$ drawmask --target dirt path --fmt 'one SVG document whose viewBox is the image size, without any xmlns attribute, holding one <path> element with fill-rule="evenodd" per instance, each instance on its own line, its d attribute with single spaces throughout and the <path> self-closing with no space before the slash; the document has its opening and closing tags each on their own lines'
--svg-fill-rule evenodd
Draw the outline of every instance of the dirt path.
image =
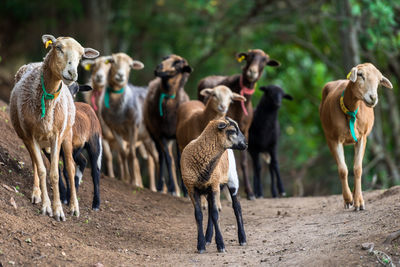
<svg viewBox="0 0 400 267">
<path fill-rule="evenodd" d="M 21 143 L 14 135 L 4 112 L 0 110 L 0 131 L 2 135 L 0 139 L 0 266 L 22 265 L 77 266 L 92 266 L 99 262 L 106 266 L 130 266 L 134 265 L 151 266 L 200 266 L 204 265 L 295 266 L 377 266 L 376 258 L 360 248 L 363 242 L 375 242 L 375 248 L 390 255 L 397 265 L 400 259 L 398 241 L 385 247 L 382 243 L 388 234 L 399 229 L 400 187 L 395 187 L 386 191 L 374 191 L 365 193 L 367 211 L 357 213 L 342 208 L 341 196 L 274 199 L 248 201 L 242 198 L 242 207 L 248 241 L 247 246 L 241 247 L 237 243 L 236 226 L 233 212 L 228 202 L 224 201 L 220 224 L 228 253 L 217 253 L 214 241 L 207 249 L 207 253 L 200 255 L 196 253 L 196 228 L 193 213 L 193 208 L 189 200 L 150 192 L 146 189 L 139 190 L 107 177 L 101 177 L 101 211 L 91 212 L 92 187 L 89 172 L 85 173 L 84 182 L 79 192 L 81 212 L 81 218 L 73 218 L 68 215 L 66 222 L 60 223 L 51 218 L 37 214 L 39 206 L 31 205 L 29 201 L 32 183 L 31 167 L 25 150 Z M 12 197 L 16 203 L 16 209 L 9 203 Z M 20 162 L 24 162 L 24 168 L 20 168 Z M 13 190 L 14 186 L 18 188 L 18 194 Z"/>
</svg>

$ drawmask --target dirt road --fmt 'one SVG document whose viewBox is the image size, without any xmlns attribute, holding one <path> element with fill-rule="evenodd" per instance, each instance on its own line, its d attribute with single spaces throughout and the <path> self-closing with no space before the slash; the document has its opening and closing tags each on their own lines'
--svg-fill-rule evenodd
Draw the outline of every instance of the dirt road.
<svg viewBox="0 0 400 267">
<path fill-rule="evenodd" d="M 97 212 L 91 211 L 92 187 L 89 171 L 85 173 L 83 184 L 79 192 L 81 213 L 80 218 L 73 218 L 68 214 L 66 222 L 57 222 L 53 219 L 38 213 L 40 207 L 30 203 L 32 180 L 30 161 L 25 148 L 13 133 L 5 111 L 0 110 L 0 221 L 0 266 L 22 265 L 81 266 L 92 266 L 98 262 L 106 266 L 204 266 L 216 265 L 281 266 L 378 266 L 377 259 L 361 248 L 361 243 L 374 242 L 376 250 L 382 251 L 391 256 L 395 264 L 399 263 L 400 257 L 399 244 L 396 240 L 390 245 L 381 244 L 388 234 L 399 229 L 400 187 L 395 187 L 386 191 L 365 192 L 366 211 L 358 212 L 343 209 L 341 196 L 273 199 L 265 199 L 253 201 L 241 200 L 248 243 L 244 248 L 238 245 L 234 215 L 229 203 L 224 200 L 220 223 L 227 250 L 227 253 L 218 253 L 214 242 L 208 247 L 205 254 L 199 255 L 196 251 L 196 228 L 192 206 L 189 200 L 151 192 L 145 189 L 137 189 L 107 177 L 101 178 L 101 209 Z M 15 201 L 16 209 L 12 204 L 11 197 Z M 68 206 L 63 209 L 68 212 Z"/>
</svg>

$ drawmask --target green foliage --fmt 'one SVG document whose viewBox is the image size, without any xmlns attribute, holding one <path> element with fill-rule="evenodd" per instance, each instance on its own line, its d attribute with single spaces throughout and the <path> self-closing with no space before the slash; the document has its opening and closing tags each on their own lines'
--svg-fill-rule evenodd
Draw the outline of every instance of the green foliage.
<svg viewBox="0 0 400 267">
<path fill-rule="evenodd" d="M 399 78 L 394 73 L 390 60 L 399 56 L 400 46 L 399 14 L 400 4 L 398 0 L 285 1 L 201 0 L 184 1 L 170 0 L 134 1 L 67 0 L 53 1 L 3 0 L 0 9 L 4 28 L 14 25 L 13 30 L 0 35 L 0 63 L 10 62 L 11 54 L 6 59 L 7 51 L 13 51 L 16 58 L 23 56 L 25 62 L 40 60 L 45 52 L 40 41 L 40 35 L 48 32 L 57 35 L 72 35 L 84 43 L 101 38 L 97 43 L 101 47 L 93 47 L 105 53 L 124 51 L 145 64 L 144 70 L 131 72 L 133 83 L 145 86 L 154 76 L 153 71 L 163 56 L 174 53 L 184 56 L 194 69 L 185 89 L 192 99 L 197 97 L 197 82 L 207 75 L 229 75 L 240 72 L 243 64 L 235 61 L 235 54 L 253 48 L 260 48 L 283 64 L 278 68 L 266 67 L 258 85 L 277 84 L 294 97 L 294 101 L 284 101 L 279 115 L 281 127 L 280 153 L 283 177 L 294 176 L 310 159 L 318 158 L 306 176 L 306 194 L 325 192 L 341 192 L 335 163 L 327 147 L 320 123 L 318 110 L 323 86 L 328 81 L 345 78 L 347 71 L 343 56 L 346 44 L 351 38 L 344 38 L 348 32 L 340 30 L 355 26 L 361 61 L 372 61 L 394 83 L 396 92 Z M 386 168 L 371 168 L 365 183 L 370 183 L 375 172 L 380 178 L 380 185 L 385 187 L 393 184 Z M 383 119 L 381 132 L 391 132 L 391 122 Z M 394 154 L 393 140 L 389 139 L 384 145 L 386 150 Z M 256 105 L 263 92 L 257 89 L 252 103 Z M 338 15 L 347 3 L 351 10 L 343 17 Z M 384 97 L 380 102 L 384 113 L 390 109 Z M 351 167 L 352 149 L 346 149 L 347 162 Z M 367 150 L 364 162 L 368 162 L 375 156 Z M 34 40 L 24 38 L 30 31 L 36 31 Z M 286 184 L 291 183 L 291 179 L 286 179 Z M 31 23 L 36 26 L 28 28 Z"/>
</svg>

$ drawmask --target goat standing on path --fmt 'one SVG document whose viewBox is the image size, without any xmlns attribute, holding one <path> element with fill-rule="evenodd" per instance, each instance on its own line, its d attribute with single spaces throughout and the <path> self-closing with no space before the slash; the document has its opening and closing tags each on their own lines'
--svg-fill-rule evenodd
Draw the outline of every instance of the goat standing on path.
<svg viewBox="0 0 400 267">
<path fill-rule="evenodd" d="M 67 170 L 71 187 L 71 201 L 70 208 L 72 214 L 79 216 L 79 207 L 74 182 L 75 168 L 72 156 L 72 128 L 75 118 L 75 107 L 72 96 L 67 86 L 78 79 L 77 67 L 82 56 L 93 58 L 100 54 L 95 50 L 90 48 L 84 48 L 71 37 L 62 37 L 56 38 L 51 35 L 43 35 L 42 40 L 46 47 L 50 45 L 51 49 L 47 54 L 42 63 L 34 63 L 22 66 L 16 75 L 16 83 L 12 91 L 10 99 L 10 117 L 14 128 L 18 135 L 23 141 L 30 154 L 34 175 L 32 199 L 33 204 L 43 201 L 41 212 L 55 217 L 56 220 L 66 220 L 61 204 L 58 185 L 59 179 L 58 166 L 61 145 L 65 154 Z M 41 153 L 41 148 L 51 147 L 51 157 L 50 176 L 53 193 L 53 208 L 48 195 L 46 181 L 46 170 Z"/>
<path fill-rule="evenodd" d="M 259 89 L 264 92 L 264 93 L 254 113 L 253 121 L 249 130 L 249 145 L 248 149 L 253 161 L 254 181 L 254 192 L 256 197 L 259 198 L 263 197 L 263 189 L 260 176 L 261 170 L 260 157 L 260 153 L 268 153 L 270 157 L 269 167 L 271 179 L 271 193 L 272 197 L 277 197 L 275 185 L 275 177 L 276 177 L 279 194 L 282 196 L 286 195 L 281 179 L 279 170 L 277 150 L 280 131 L 280 127 L 278 119 L 278 111 L 281 105 L 283 98 L 290 100 L 294 99 L 290 95 L 286 94 L 279 86 L 270 85 Z"/>
<path fill-rule="evenodd" d="M 136 95 L 141 91 L 146 89 L 136 87 L 128 84 L 129 76 L 131 69 L 139 70 L 143 68 L 144 64 L 140 61 L 134 60 L 129 56 L 124 53 L 118 53 L 113 55 L 109 59 L 111 66 L 108 75 L 108 83 L 107 88 L 104 94 L 104 105 L 101 106 L 101 116 L 111 131 L 118 145 L 124 171 L 124 177 L 121 178 L 126 182 L 134 183 L 137 186 L 142 186 L 139 181 L 140 171 L 138 160 L 136 156 L 136 143 L 138 136 L 140 124 L 142 120 L 142 111 L 138 106 Z M 125 140 L 128 145 L 128 149 L 125 148 Z"/>
<path fill-rule="evenodd" d="M 218 85 L 224 85 L 231 89 L 234 92 L 246 97 L 246 102 L 240 102 L 232 103 L 227 114 L 231 118 L 238 122 L 240 129 L 248 139 L 248 133 L 253 116 L 253 111 L 251 98 L 255 91 L 256 82 L 260 79 L 265 66 L 277 67 L 281 65 L 279 62 L 271 58 L 262 50 L 256 48 L 245 53 L 239 53 L 237 56 L 239 62 L 245 60 L 246 64 L 241 74 L 238 74 L 230 76 L 210 76 L 201 80 L 198 85 L 198 99 L 204 102 L 208 101 L 200 95 L 201 90 L 205 88 L 213 88 Z M 248 175 L 247 156 L 247 151 L 241 151 L 240 156 L 240 163 L 242 171 L 246 194 L 248 199 L 254 199 L 254 195 L 250 183 Z"/>
<path fill-rule="evenodd" d="M 144 106 L 144 122 L 149 133 L 155 143 L 159 158 L 158 178 L 157 185 L 157 190 L 161 191 L 164 185 L 163 176 L 163 171 L 164 159 L 167 167 L 169 180 L 167 184 L 169 193 L 173 194 L 177 194 L 179 189 L 176 180 L 175 169 L 173 163 L 174 159 L 168 147 L 168 143 L 172 140 L 176 138 L 177 110 L 182 103 L 189 101 L 189 97 L 184 90 L 184 87 L 192 70 L 185 58 L 173 54 L 164 58 L 162 62 L 156 67 L 155 74 L 156 78 L 149 83 L 148 91 Z"/>
<path fill-rule="evenodd" d="M 377 89 L 380 84 L 388 88 L 392 88 L 390 81 L 385 77 L 381 73 L 375 66 L 370 63 L 364 63 L 352 68 L 348 76 L 348 80 L 339 80 L 330 82 L 325 85 L 322 91 L 322 98 L 319 110 L 322 125 L 328 145 L 332 154 L 336 161 L 341 182 L 345 208 L 350 208 L 353 204 L 356 211 L 365 209 L 365 204 L 362 195 L 361 183 L 362 169 L 362 163 L 368 136 L 373 128 L 374 120 L 374 115 L 373 108 L 378 102 L 378 98 Z M 353 196 L 348 185 L 348 170 L 345 162 L 343 145 L 352 145 L 355 147 L 354 166 L 354 194 Z"/>
</svg>

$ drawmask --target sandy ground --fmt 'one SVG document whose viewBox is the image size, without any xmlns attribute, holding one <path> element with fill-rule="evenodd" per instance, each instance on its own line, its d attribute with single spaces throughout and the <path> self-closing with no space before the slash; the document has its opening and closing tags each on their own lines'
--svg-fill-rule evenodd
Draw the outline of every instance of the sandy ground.
<svg viewBox="0 0 400 267">
<path fill-rule="evenodd" d="M 388 190 L 371 191 L 364 194 L 367 210 L 360 212 L 344 210 L 341 196 L 270 199 L 251 201 L 241 199 L 248 244 L 242 247 L 238 245 L 235 220 L 232 208 L 228 202 L 223 201 L 223 210 L 220 215 L 220 223 L 226 247 L 227 253 L 218 253 L 214 241 L 207 249 L 206 253 L 200 255 L 196 251 L 196 229 L 193 208 L 189 200 L 152 192 L 126 185 L 119 181 L 103 176 L 101 180 L 101 210 L 96 212 L 91 210 L 92 188 L 90 173 L 86 172 L 79 192 L 81 215 L 78 219 L 69 215 L 66 222 L 57 222 L 53 219 L 39 214 L 40 206 L 30 204 L 32 178 L 30 159 L 21 141 L 15 136 L 9 120 L 4 102 L 0 103 L 0 266 L 22 265 L 33 266 L 91 266 L 100 263 L 106 266 L 195 266 L 224 265 L 243 266 L 379 266 L 376 257 L 361 249 L 361 243 L 373 242 L 376 250 L 382 251 L 390 256 L 395 264 L 399 264 L 400 257 L 399 244 L 397 240 L 386 246 L 382 243 L 390 233 L 399 230 L 400 187 L 395 187 Z M 16 208 L 12 205 L 12 198 L 15 202 Z M 64 211 L 68 211 L 68 207 L 64 206 Z"/>
</svg>

